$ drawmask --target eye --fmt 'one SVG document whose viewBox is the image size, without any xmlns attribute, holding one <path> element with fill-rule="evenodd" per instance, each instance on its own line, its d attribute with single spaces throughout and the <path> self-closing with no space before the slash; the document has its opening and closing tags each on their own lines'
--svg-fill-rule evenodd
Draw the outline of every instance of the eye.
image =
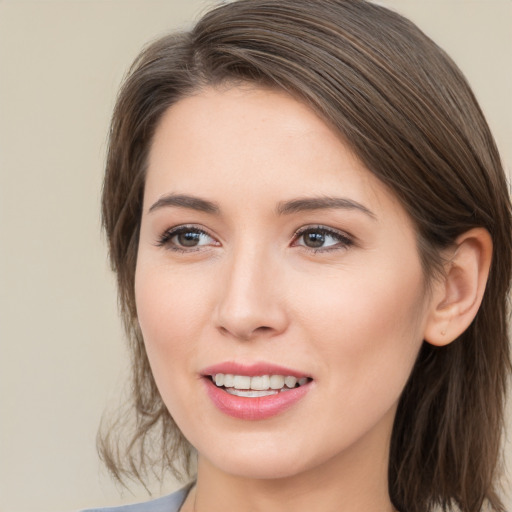
<svg viewBox="0 0 512 512">
<path fill-rule="evenodd" d="M 157 242 L 158 246 L 169 248 L 169 249 L 183 252 L 197 250 L 203 246 L 219 245 L 217 241 L 205 231 L 199 228 L 192 226 L 178 226 L 165 231 Z"/>
<path fill-rule="evenodd" d="M 293 245 L 305 247 L 314 251 L 325 250 L 332 250 L 346 248 L 353 245 L 353 241 L 348 235 L 333 229 L 320 226 L 312 227 L 302 228 L 295 233 L 295 239 Z"/>
</svg>

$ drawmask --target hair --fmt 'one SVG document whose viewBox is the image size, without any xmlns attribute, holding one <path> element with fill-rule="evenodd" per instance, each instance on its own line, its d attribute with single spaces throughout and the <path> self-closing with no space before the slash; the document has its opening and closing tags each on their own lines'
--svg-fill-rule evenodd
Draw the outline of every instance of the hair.
<svg viewBox="0 0 512 512">
<path fill-rule="evenodd" d="M 99 447 L 104 461 L 118 479 L 133 477 L 141 479 L 157 466 L 179 475 L 190 471 L 191 449 L 163 403 L 153 379 L 137 319 L 134 282 L 146 167 L 153 135 L 165 111 L 176 102 L 207 87 L 244 83 L 283 90 L 309 106 L 339 133 L 365 166 L 396 195 L 414 223 L 425 276 L 430 279 L 441 267 L 440 252 L 472 227 L 485 227 L 493 239 L 493 256 L 487 286 L 479 312 L 470 327 L 455 342 L 440 348 L 424 342 L 399 403 L 392 435 L 389 466 L 389 496 L 399 511 L 420 512 L 457 507 L 464 512 L 477 512 L 486 505 L 497 512 L 505 510 L 496 490 L 500 462 L 505 396 L 511 366 L 507 334 L 508 314 L 507 298 L 511 276 L 511 210 L 507 184 L 494 140 L 468 83 L 452 60 L 410 21 L 383 7 L 361 0 L 241 0 L 220 5 L 206 14 L 190 31 L 168 35 L 151 44 L 137 57 L 120 91 L 112 121 L 102 201 L 103 222 L 108 240 L 112 267 L 117 274 L 120 305 L 131 348 L 133 377 L 130 415 L 133 419 L 123 445 L 121 433 L 127 422 L 123 415 L 99 436 Z"/>
</svg>

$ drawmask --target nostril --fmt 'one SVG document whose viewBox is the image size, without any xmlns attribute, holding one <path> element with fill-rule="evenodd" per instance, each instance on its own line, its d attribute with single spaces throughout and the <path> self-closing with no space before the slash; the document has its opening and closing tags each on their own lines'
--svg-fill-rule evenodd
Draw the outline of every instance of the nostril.
<svg viewBox="0 0 512 512">
<path fill-rule="evenodd" d="M 250 340 L 256 336 L 260 335 L 264 335 L 272 332 L 275 330 L 271 327 L 267 326 L 260 326 L 253 329 L 244 330 L 242 329 L 236 329 L 234 328 L 230 329 L 222 325 L 218 327 L 218 329 L 222 335 L 230 335 L 242 340 L 246 341 Z"/>
<path fill-rule="evenodd" d="M 262 326 L 257 328 L 252 332 L 267 332 L 272 330 L 272 328 L 267 326 Z"/>
</svg>

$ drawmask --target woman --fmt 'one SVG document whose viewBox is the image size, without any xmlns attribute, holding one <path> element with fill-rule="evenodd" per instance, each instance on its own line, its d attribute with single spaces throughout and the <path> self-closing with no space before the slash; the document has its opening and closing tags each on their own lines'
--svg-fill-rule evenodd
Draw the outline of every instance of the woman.
<svg viewBox="0 0 512 512">
<path fill-rule="evenodd" d="M 504 397 L 509 369 L 506 298 L 510 281 L 510 204 L 504 174 L 492 136 L 466 81 L 451 60 L 410 22 L 380 6 L 357 0 L 241 0 L 214 8 L 189 32 L 165 37 L 147 48 L 135 62 L 121 92 L 113 118 L 103 197 L 103 215 L 133 357 L 135 428 L 123 453 L 109 429 L 100 439 L 101 453 L 116 477 L 142 476 L 157 467 L 194 478 L 193 483 L 174 495 L 127 510 L 214 511 L 218 510 L 429 511 L 436 505 L 468 511 L 504 510 L 496 491 Z"/>
</svg>

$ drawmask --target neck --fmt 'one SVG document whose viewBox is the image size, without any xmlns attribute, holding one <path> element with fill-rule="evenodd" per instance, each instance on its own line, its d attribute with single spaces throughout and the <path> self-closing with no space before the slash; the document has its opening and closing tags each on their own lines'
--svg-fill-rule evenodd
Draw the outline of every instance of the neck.
<svg viewBox="0 0 512 512">
<path fill-rule="evenodd" d="M 197 485 L 191 493 L 183 511 L 206 512 L 225 512 L 225 510 L 236 510 L 240 512 L 280 512 L 284 510 L 293 510 L 297 512 L 319 511 L 324 512 L 361 512 L 390 512 L 394 510 L 389 497 L 388 484 L 389 432 L 370 432 L 370 433 L 353 446 L 318 465 L 300 473 L 280 478 L 271 478 L 265 479 L 234 475 L 220 469 L 200 455 L 198 461 Z"/>
</svg>

